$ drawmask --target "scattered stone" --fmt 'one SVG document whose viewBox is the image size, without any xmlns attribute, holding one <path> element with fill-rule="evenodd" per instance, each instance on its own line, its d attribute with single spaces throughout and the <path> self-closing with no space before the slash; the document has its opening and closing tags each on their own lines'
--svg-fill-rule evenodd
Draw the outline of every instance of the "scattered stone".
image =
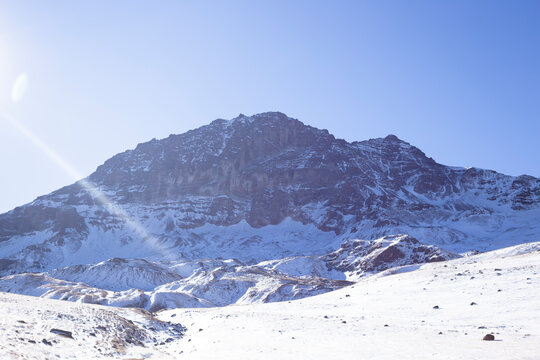
<svg viewBox="0 0 540 360">
<path fill-rule="evenodd" d="M 385 324 L 384 327 L 389 327 L 389 325 L 387 324 Z"/>
<path fill-rule="evenodd" d="M 32 340 L 28 340 L 29 343 L 36 344 L 36 341 Z"/>
<path fill-rule="evenodd" d="M 200 327 L 199 332 L 203 331 L 202 327 L 201 329 Z"/>
<path fill-rule="evenodd" d="M 439 307 L 440 306 L 437 305 L 433 306 L 433 309 L 439 309 Z"/>
<path fill-rule="evenodd" d="M 344 295 L 347 297 L 350 297 L 350 295 L 348 294 Z"/>
<path fill-rule="evenodd" d="M 476 305 L 478 304 L 475 302 L 471 302 L 470 304 L 471 306 Z"/>
<path fill-rule="evenodd" d="M 49 331 L 52 333 L 65 337 L 73 339 L 72 332 L 60 329 L 53 328 Z"/>
<path fill-rule="evenodd" d="M 17 320 L 18 323 L 22 323 L 25 324 L 27 323 L 23 320 Z"/>
<path fill-rule="evenodd" d="M 49 341 L 45 339 L 42 339 L 42 343 L 46 345 L 52 346 L 52 343 Z"/>
<path fill-rule="evenodd" d="M 444 333 L 440 332 L 437 334 L 441 335 Z"/>
<path fill-rule="evenodd" d="M 344 320 L 341 322 L 344 324 L 346 324 L 346 321 Z"/>
<path fill-rule="evenodd" d="M 498 289 L 497 292 L 501 292 L 502 290 L 503 289 Z"/>
<path fill-rule="evenodd" d="M 486 326 L 479 326 L 478 329 L 486 329 Z"/>
<path fill-rule="evenodd" d="M 502 271 L 502 269 L 496 268 L 495 267 L 494 271 Z"/>
<path fill-rule="evenodd" d="M 323 317 L 326 319 L 330 318 L 326 315 Z"/>
<path fill-rule="evenodd" d="M 491 341 L 495 340 L 495 339 L 494 335 L 490 334 L 488 334 L 484 336 L 483 339 L 485 341 Z"/>
<path fill-rule="evenodd" d="M 171 314 L 171 317 L 175 317 L 177 315 L 175 314 Z"/>
</svg>

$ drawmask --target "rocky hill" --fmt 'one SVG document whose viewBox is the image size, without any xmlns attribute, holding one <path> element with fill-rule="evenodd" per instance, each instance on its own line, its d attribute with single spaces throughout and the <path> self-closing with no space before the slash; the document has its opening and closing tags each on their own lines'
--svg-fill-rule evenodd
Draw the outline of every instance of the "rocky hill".
<svg viewBox="0 0 540 360">
<path fill-rule="evenodd" d="M 220 260 L 170 261 L 159 264 L 137 259 L 126 260 L 117 258 L 95 264 L 69 266 L 44 273 L 26 273 L 0 277 L 0 291 L 57 299 L 122 307 L 138 307 L 153 311 L 185 307 L 211 307 L 235 304 L 262 303 L 293 300 L 316 295 L 351 285 L 362 277 L 400 266 L 450 260 L 460 257 L 431 245 L 426 245 L 407 235 L 396 235 L 370 241 L 355 240 L 346 242 L 335 252 L 319 256 L 301 256 L 266 261 L 253 265 L 247 265 L 237 260 Z"/>
</svg>

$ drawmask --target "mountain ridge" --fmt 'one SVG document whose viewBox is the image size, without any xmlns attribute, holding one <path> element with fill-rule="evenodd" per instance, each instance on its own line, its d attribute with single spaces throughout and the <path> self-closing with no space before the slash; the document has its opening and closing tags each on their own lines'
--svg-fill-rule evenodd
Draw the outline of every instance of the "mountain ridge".
<svg viewBox="0 0 540 360">
<path fill-rule="evenodd" d="M 0 215 L 0 274 L 9 274 L 24 271 L 45 271 L 64 266 L 104 261 L 112 257 L 161 258 L 166 253 L 177 258 L 237 258 L 248 263 L 300 255 L 319 255 L 335 250 L 348 238 L 373 239 L 392 234 L 409 234 L 428 244 L 438 245 L 453 252 L 482 251 L 537 240 L 540 235 L 540 227 L 535 220 L 539 216 L 540 180 L 530 176 L 513 177 L 482 169 L 450 167 L 438 163 L 414 146 L 394 136 L 351 142 L 336 138 L 326 130 L 317 129 L 276 111 L 250 116 L 241 115 L 231 120 L 216 119 L 209 124 L 185 133 L 139 144 L 133 149 L 117 154 L 98 167 L 87 179 L 113 203 L 122 206 L 127 215 L 154 237 L 156 246 L 150 245 L 107 206 L 102 205 L 78 182 L 38 198 L 33 202 Z"/>
</svg>

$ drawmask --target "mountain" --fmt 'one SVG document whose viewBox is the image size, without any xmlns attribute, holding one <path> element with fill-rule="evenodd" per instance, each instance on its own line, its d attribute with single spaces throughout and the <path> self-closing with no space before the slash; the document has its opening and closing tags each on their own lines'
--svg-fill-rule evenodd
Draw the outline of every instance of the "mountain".
<svg viewBox="0 0 540 360">
<path fill-rule="evenodd" d="M 425 243 L 439 246 L 454 252 L 483 251 L 535 240 L 540 237 L 540 180 L 530 176 L 513 177 L 482 169 L 449 167 L 439 164 L 412 145 L 393 136 L 351 143 L 278 112 L 269 112 L 248 117 L 243 115 L 231 120 L 218 119 L 203 127 L 160 140 L 155 139 L 112 157 L 86 179 L 39 198 L 0 216 L 0 273 L 4 275 L 30 271 L 39 272 L 72 265 L 96 263 L 112 258 L 143 258 L 151 261 L 207 258 L 214 259 L 237 259 L 247 264 L 293 256 L 319 255 L 335 251 L 344 241 L 352 239 L 373 239 L 392 234 L 410 234 Z"/>
</svg>

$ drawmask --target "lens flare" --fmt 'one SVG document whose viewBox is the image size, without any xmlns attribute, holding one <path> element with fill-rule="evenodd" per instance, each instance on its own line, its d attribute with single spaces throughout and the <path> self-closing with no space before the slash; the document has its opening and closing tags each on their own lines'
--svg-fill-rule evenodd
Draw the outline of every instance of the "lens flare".
<svg viewBox="0 0 540 360">
<path fill-rule="evenodd" d="M 21 123 L 9 114 L 4 112 L 2 115 L 8 122 L 38 148 L 42 152 L 64 171 L 86 191 L 96 201 L 108 210 L 108 212 L 121 219 L 131 231 L 145 243 L 155 250 L 163 257 L 168 260 L 174 260 L 170 253 L 159 241 L 158 239 L 151 234 L 140 224 L 136 221 L 132 219 L 124 209 L 109 198 L 92 183 L 88 180 L 83 178 L 82 174 L 80 173 L 55 151 Z"/>
<path fill-rule="evenodd" d="M 12 88 L 11 97 L 12 101 L 16 103 L 20 101 L 24 96 L 26 92 L 28 85 L 28 76 L 26 73 L 22 73 L 16 79 Z"/>
</svg>

